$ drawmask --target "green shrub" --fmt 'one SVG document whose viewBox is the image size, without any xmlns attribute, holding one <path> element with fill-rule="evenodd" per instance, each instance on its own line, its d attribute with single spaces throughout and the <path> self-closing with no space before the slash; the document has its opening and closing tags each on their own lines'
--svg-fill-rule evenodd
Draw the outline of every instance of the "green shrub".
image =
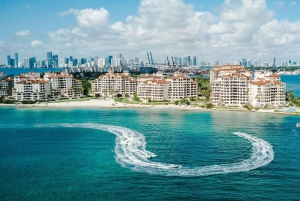
<svg viewBox="0 0 300 201">
<path fill-rule="evenodd" d="M 214 107 L 212 103 L 208 103 L 204 106 L 208 109 L 210 109 Z"/>
<path fill-rule="evenodd" d="M 12 100 L 3 100 L 3 103 L 6 104 L 12 104 L 16 101 Z"/>
<path fill-rule="evenodd" d="M 24 100 L 20 102 L 22 102 L 22 104 L 34 104 L 35 102 L 36 101 L 28 100 Z"/>
</svg>

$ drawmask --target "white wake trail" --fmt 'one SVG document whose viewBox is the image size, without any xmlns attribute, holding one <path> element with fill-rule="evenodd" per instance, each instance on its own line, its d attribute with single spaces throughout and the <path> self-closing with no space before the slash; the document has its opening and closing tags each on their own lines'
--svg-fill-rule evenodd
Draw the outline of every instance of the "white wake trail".
<svg viewBox="0 0 300 201">
<path fill-rule="evenodd" d="M 252 143 L 252 154 L 250 158 L 240 162 L 220 165 L 213 165 L 201 167 L 183 167 L 179 165 L 155 162 L 148 160 L 156 155 L 146 150 L 146 141 L 144 135 L 138 132 L 123 127 L 107 125 L 86 123 L 87 124 L 58 124 L 55 126 L 70 127 L 75 127 L 95 129 L 106 131 L 116 135 L 116 143 L 115 147 L 116 161 L 124 167 L 129 168 L 134 171 L 167 176 L 173 176 L 192 177 L 203 176 L 236 172 L 240 172 L 252 170 L 268 164 L 274 159 L 274 153 L 272 147 L 269 143 L 261 139 L 248 134 L 239 132 L 235 132 L 234 134 L 248 140 Z M 48 125 L 42 125 L 46 127 Z"/>
</svg>

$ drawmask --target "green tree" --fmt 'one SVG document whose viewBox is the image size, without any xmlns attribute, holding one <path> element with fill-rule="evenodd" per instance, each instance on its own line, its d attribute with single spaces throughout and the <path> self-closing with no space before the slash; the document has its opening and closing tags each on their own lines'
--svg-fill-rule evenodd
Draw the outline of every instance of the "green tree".
<svg viewBox="0 0 300 201">
<path fill-rule="evenodd" d="M 136 101 L 140 101 L 140 99 L 137 95 L 137 92 L 134 92 L 134 95 L 133 100 Z"/>
<path fill-rule="evenodd" d="M 300 97 L 296 98 L 292 90 L 288 90 L 286 93 L 286 100 L 290 105 L 294 105 L 300 107 Z"/>
<path fill-rule="evenodd" d="M 197 81 L 198 85 L 198 90 L 200 94 L 206 98 L 206 100 L 209 100 L 210 98 L 211 90 L 210 79 L 208 78 L 204 78 L 200 76 L 199 76 L 194 80 Z"/>
<path fill-rule="evenodd" d="M 91 83 L 86 79 L 82 79 L 81 82 L 82 82 L 83 94 L 84 95 L 88 95 L 88 94 L 91 89 Z"/>
</svg>

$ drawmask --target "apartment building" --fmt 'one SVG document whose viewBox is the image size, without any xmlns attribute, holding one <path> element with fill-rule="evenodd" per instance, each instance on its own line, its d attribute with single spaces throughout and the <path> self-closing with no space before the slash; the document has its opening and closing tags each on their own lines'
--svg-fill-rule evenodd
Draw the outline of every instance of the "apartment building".
<svg viewBox="0 0 300 201">
<path fill-rule="evenodd" d="M 137 90 L 137 80 L 131 77 L 128 71 L 124 71 L 124 73 L 113 73 L 113 72 L 112 68 L 107 73 L 92 81 L 92 90 L 94 95 L 98 94 L 101 96 L 112 96 L 115 94 L 129 95 L 133 95 Z"/>
<path fill-rule="evenodd" d="M 0 72 L 0 80 L 4 79 L 5 77 L 5 73 L 4 72 Z"/>
<path fill-rule="evenodd" d="M 26 100 L 34 100 L 32 101 L 40 100 L 44 100 L 48 98 L 48 95 L 50 95 L 50 84 L 44 80 L 40 78 L 34 79 L 30 78 L 32 79 L 25 79 L 18 81 L 14 82 L 14 87 L 12 93 L 14 99 L 17 100 L 21 101 Z"/>
<path fill-rule="evenodd" d="M 210 81 L 212 90 L 211 95 L 211 102 L 216 105 L 241 105 L 246 104 L 249 100 L 248 94 L 249 92 L 249 88 L 251 80 L 251 74 L 249 70 L 241 66 L 236 65 L 230 66 L 224 65 L 226 66 L 215 66 L 211 71 L 210 77 L 211 77 Z"/>
<path fill-rule="evenodd" d="M 239 106 L 244 104 L 249 103 L 253 106 L 262 107 L 268 104 L 268 106 L 277 106 L 285 104 L 285 84 L 280 81 L 280 76 L 271 72 L 264 72 L 260 71 L 255 73 L 252 79 L 252 73 L 247 68 L 237 65 L 225 65 L 223 66 L 215 66 L 210 72 L 210 81 L 212 90 L 211 95 L 211 100 L 213 104 L 218 105 L 232 105 Z"/>
<path fill-rule="evenodd" d="M 0 97 L 3 96 L 8 97 L 6 96 L 11 96 L 12 94 L 12 89 L 14 85 L 14 80 L 10 78 L 2 78 L 4 79 L 0 80 Z"/>
<path fill-rule="evenodd" d="M 183 99 L 181 98 L 197 97 L 198 93 L 198 83 L 194 81 L 189 77 L 179 72 L 175 72 L 173 76 L 167 78 L 166 81 L 170 82 L 169 89 L 169 100 L 173 101 Z"/>
<path fill-rule="evenodd" d="M 44 80 L 50 83 L 50 87 L 51 97 L 55 99 L 66 98 L 82 97 L 83 96 L 83 92 L 82 85 L 81 81 L 74 78 L 73 75 L 69 75 L 66 71 L 62 71 L 61 73 L 57 73 L 49 72 L 45 73 L 44 78 Z"/>
<path fill-rule="evenodd" d="M 274 107 L 284 105 L 286 104 L 286 87 L 285 83 L 281 82 L 280 79 L 280 75 L 278 74 L 272 74 L 274 73 L 268 71 L 266 72 L 259 71 L 254 73 L 254 80 L 252 81 L 249 96 L 250 102 L 251 102 L 253 106 L 258 107 Z"/>
<path fill-rule="evenodd" d="M 14 77 L 14 86 L 12 90 L 12 95 L 15 100 L 23 101 L 24 100 L 32 100 L 34 101 L 39 100 L 43 100 L 47 99 L 50 94 L 50 84 L 46 81 L 41 78 L 40 77 L 40 73 L 30 72 L 29 73 L 21 74 L 17 76 Z"/>
<path fill-rule="evenodd" d="M 139 98 L 145 100 L 149 99 L 153 101 L 154 99 L 155 101 L 168 100 L 169 98 L 169 90 L 170 82 L 169 82 L 165 80 L 147 80 L 143 81 L 140 81 L 137 86 L 137 94 Z"/>
</svg>

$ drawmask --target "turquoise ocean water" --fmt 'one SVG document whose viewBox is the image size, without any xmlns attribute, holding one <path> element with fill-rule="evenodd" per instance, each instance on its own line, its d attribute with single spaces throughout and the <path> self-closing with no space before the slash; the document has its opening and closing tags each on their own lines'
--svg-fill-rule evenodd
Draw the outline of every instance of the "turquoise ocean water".
<svg viewBox="0 0 300 201">
<path fill-rule="evenodd" d="M 153 108 L 145 109 L 78 109 L 26 108 L 0 107 L 0 134 L 0 200 L 160 200 L 299 200 L 300 190 L 300 130 L 294 126 L 300 121 L 299 117 L 258 113 L 203 111 L 170 111 Z M 250 135 L 235 135 L 234 132 L 242 132 Z"/>
<path fill-rule="evenodd" d="M 286 89 L 288 90 L 292 90 L 294 93 L 296 97 L 300 97 L 300 75 L 281 75 L 281 80 L 286 83 Z"/>
</svg>

